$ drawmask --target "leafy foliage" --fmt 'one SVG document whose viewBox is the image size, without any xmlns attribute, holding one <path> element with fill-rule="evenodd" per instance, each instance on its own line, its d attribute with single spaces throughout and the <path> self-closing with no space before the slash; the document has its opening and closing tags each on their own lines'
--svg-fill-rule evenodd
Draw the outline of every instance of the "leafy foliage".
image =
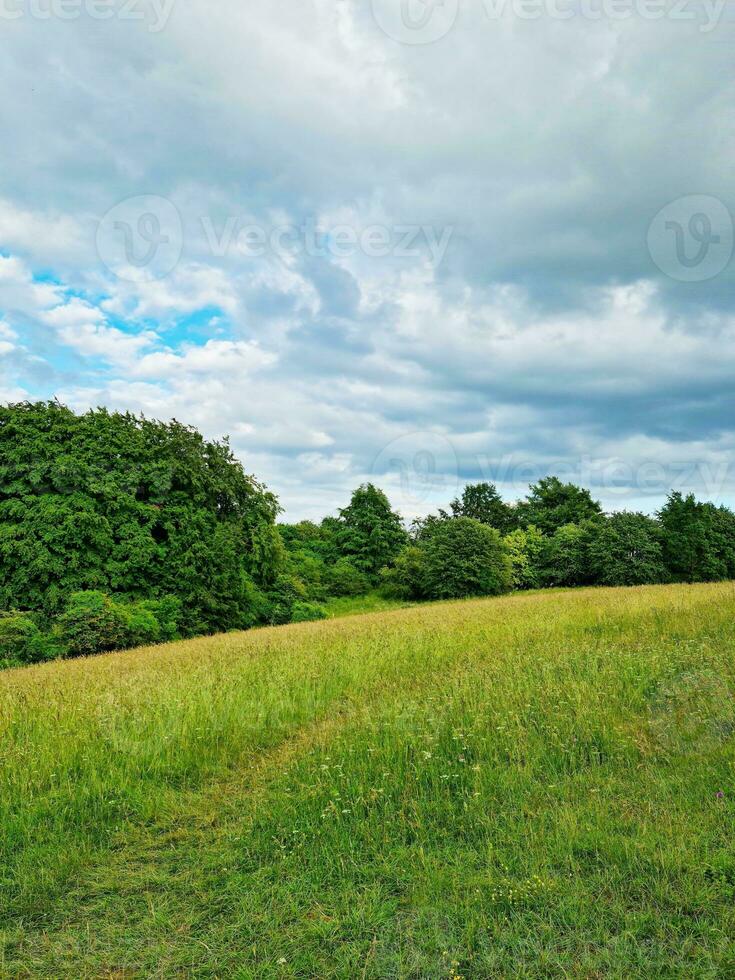
<svg viewBox="0 0 735 980">
<path fill-rule="evenodd" d="M 61 642 L 67 655 L 86 655 L 158 642 L 163 638 L 161 626 L 149 603 L 122 603 L 98 591 L 87 591 L 73 594 L 70 598 L 66 609 L 56 622 L 55 631 Z M 158 608 L 171 616 L 172 608 L 162 603 Z M 170 617 L 167 621 L 167 639 L 171 637 L 172 627 Z M 175 637 L 175 625 L 172 632 Z"/>
<path fill-rule="evenodd" d="M 541 559 L 544 552 L 544 536 L 533 524 L 524 530 L 520 528 L 513 531 L 505 537 L 504 542 L 510 560 L 512 571 L 512 587 L 519 590 L 528 589 L 535 589 L 541 587 Z"/>
<path fill-rule="evenodd" d="M 327 614 L 323 607 L 318 604 L 298 601 L 293 604 L 291 615 L 291 621 L 295 623 L 315 621 L 322 620 L 327 618 Z"/>
<path fill-rule="evenodd" d="M 735 576 L 735 515 L 725 508 L 717 508 L 713 504 L 700 502 L 691 494 L 685 497 L 679 492 L 673 492 L 658 515 L 663 531 L 663 542 L 665 562 L 674 580 L 684 582 L 713 581 Z"/>
<path fill-rule="evenodd" d="M 416 545 L 409 545 L 404 548 L 396 558 L 392 566 L 384 568 L 381 572 L 381 590 L 384 595 L 391 598 L 414 600 L 425 598 L 424 561 L 424 549 Z"/>
<path fill-rule="evenodd" d="M 453 517 L 468 517 L 495 528 L 503 535 L 507 534 L 518 526 L 518 521 L 515 509 L 504 502 L 493 483 L 484 482 L 465 486 L 460 498 L 455 499 L 450 505 Z"/>
<path fill-rule="evenodd" d="M 0 666 L 9 667 L 37 663 L 58 656 L 59 651 L 51 638 L 42 632 L 33 616 L 27 613 L 10 611 L 6 613 L 0 613 Z"/>
<path fill-rule="evenodd" d="M 166 424 L 100 409 L 78 416 L 56 402 L 0 407 L 0 607 L 36 610 L 57 615 L 72 592 L 99 590 L 145 600 L 175 595 L 181 602 L 181 630 L 188 634 L 226 629 L 248 624 L 251 583 L 266 585 L 276 577 L 283 549 L 273 523 L 279 507 L 274 497 L 244 472 L 225 442 L 206 442 L 198 432 L 175 421 Z"/>
<path fill-rule="evenodd" d="M 358 488 L 353 494 L 349 505 L 339 512 L 338 544 L 342 556 L 349 558 L 356 567 L 372 578 L 377 578 L 380 569 L 391 562 L 407 542 L 407 536 L 400 515 L 392 511 L 386 495 L 372 484 L 368 483 Z"/>
<path fill-rule="evenodd" d="M 565 524 L 544 541 L 541 557 L 540 575 L 542 584 L 551 587 L 568 587 L 590 584 L 592 580 L 590 571 L 588 549 L 595 526 L 594 522 L 586 521 L 580 524 Z"/>
<path fill-rule="evenodd" d="M 621 512 L 614 514 L 596 526 L 589 545 L 589 568 L 594 581 L 603 585 L 629 586 L 667 581 L 667 571 L 664 564 L 660 528 L 654 520 L 642 514 Z"/>
<path fill-rule="evenodd" d="M 352 561 L 346 558 L 341 558 L 333 565 L 326 569 L 326 583 L 329 594 L 336 597 L 342 597 L 362 595 L 369 591 L 370 583 L 368 576 L 359 570 Z"/>
<path fill-rule="evenodd" d="M 461 517 L 448 521 L 437 527 L 425 546 L 423 556 L 423 585 L 426 596 L 433 599 L 456 598 L 484 595 L 496 595 L 509 590 L 511 583 L 511 566 L 501 537 L 498 531 L 470 518 Z"/>
<path fill-rule="evenodd" d="M 532 524 L 545 534 L 552 534 L 565 525 L 576 524 L 601 516 L 602 510 L 600 504 L 592 499 L 590 492 L 571 483 L 564 484 L 556 476 L 550 476 L 531 486 L 528 497 L 517 505 L 518 517 L 525 528 Z"/>
</svg>

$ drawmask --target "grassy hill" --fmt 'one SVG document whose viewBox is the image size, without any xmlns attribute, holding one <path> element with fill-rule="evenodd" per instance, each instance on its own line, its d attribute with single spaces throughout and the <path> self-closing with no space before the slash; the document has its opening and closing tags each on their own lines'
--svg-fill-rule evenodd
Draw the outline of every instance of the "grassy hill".
<svg viewBox="0 0 735 980">
<path fill-rule="evenodd" d="M 426 606 L 206 639 L 0 674 L 0 975 L 16 977 L 542 977 L 722 977 L 735 975 L 735 707 L 735 585 L 551 592 Z"/>
</svg>

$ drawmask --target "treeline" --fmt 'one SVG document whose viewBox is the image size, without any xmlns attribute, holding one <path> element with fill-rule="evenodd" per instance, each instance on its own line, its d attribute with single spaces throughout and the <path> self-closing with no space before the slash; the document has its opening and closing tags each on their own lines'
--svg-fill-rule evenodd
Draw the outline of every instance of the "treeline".
<svg viewBox="0 0 735 980">
<path fill-rule="evenodd" d="M 409 600 L 457 598 L 544 587 L 710 581 L 735 578 L 735 515 L 729 510 L 674 492 L 656 517 L 635 513 L 605 514 L 587 490 L 549 476 L 531 487 L 525 500 L 508 505 L 489 482 L 469 486 L 449 507 L 406 528 L 383 492 L 369 483 L 355 490 L 347 507 L 317 523 L 277 524 L 278 502 L 233 456 L 227 442 L 208 442 L 193 428 L 99 409 L 79 416 L 56 402 L 0 406 L 0 611 L 0 667 L 256 626 L 324 618 L 324 602 L 336 597 L 361 596 L 377 589 L 389 596 Z"/>
<path fill-rule="evenodd" d="M 353 595 L 377 586 L 388 596 L 413 600 L 442 599 L 499 594 L 514 589 L 600 585 L 615 586 L 735 579 L 735 514 L 728 509 L 674 492 L 656 516 L 629 512 L 605 514 L 588 490 L 551 476 L 530 487 L 526 499 L 513 504 L 505 503 L 492 483 L 471 484 L 446 510 L 414 522 L 406 531 L 383 494 L 371 485 L 358 489 L 338 520 L 327 518 L 319 525 L 308 522 L 281 527 L 292 573 L 306 588 L 306 597 L 316 601 L 339 588 Z"/>
</svg>

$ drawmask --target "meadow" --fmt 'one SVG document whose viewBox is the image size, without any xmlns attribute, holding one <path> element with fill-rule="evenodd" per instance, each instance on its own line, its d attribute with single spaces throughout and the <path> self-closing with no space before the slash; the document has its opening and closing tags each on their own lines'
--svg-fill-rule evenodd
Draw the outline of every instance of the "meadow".
<svg viewBox="0 0 735 980">
<path fill-rule="evenodd" d="M 9 977 L 468 978 L 513 977 L 726 977 L 735 975 L 735 584 L 516 593 L 502 598 L 431 604 L 218 636 L 0 673 L 0 975 Z"/>
</svg>

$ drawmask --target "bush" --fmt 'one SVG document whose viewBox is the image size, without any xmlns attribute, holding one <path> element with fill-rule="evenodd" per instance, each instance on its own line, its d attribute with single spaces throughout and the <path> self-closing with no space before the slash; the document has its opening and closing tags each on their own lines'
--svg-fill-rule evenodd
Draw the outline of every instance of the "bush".
<svg viewBox="0 0 735 980">
<path fill-rule="evenodd" d="M 418 600 L 424 597 L 424 549 L 417 546 L 407 546 L 397 557 L 392 566 L 381 569 L 381 593 L 387 597 L 400 599 Z"/>
<path fill-rule="evenodd" d="M 99 591 L 75 592 L 68 601 L 67 608 L 57 620 L 56 629 L 69 655 L 88 655 L 100 652 L 123 648 L 126 640 L 126 618 L 122 610 L 110 597 Z"/>
<path fill-rule="evenodd" d="M 314 554 L 305 550 L 288 553 L 287 565 L 290 575 L 299 579 L 305 586 L 309 599 L 319 601 L 325 599 L 328 594 L 327 580 L 328 576 L 327 568 L 322 560 Z"/>
<path fill-rule="evenodd" d="M 327 614 L 324 608 L 317 604 L 306 602 L 298 601 L 293 604 L 292 611 L 291 621 L 295 623 L 323 620 L 327 618 Z"/>
<path fill-rule="evenodd" d="M 178 626 L 181 615 L 181 603 L 179 599 L 173 596 L 169 596 L 156 600 L 147 600 L 137 604 L 138 607 L 151 613 L 157 622 L 161 642 L 169 642 L 179 638 Z"/>
<path fill-rule="evenodd" d="M 307 601 L 306 588 L 300 580 L 292 576 L 280 575 L 277 579 L 273 587 L 266 595 L 266 602 L 263 612 L 264 621 L 271 625 L 282 625 L 292 621 L 293 610 L 296 603 Z"/>
<path fill-rule="evenodd" d="M 427 598 L 438 599 L 500 594 L 508 590 L 511 584 L 511 564 L 502 539 L 498 531 L 470 518 L 456 518 L 448 521 L 437 527 L 425 546 L 423 558 L 423 585 Z"/>
<path fill-rule="evenodd" d="M 53 643 L 51 638 L 42 632 L 33 617 L 23 612 L 0 613 L 0 665 L 5 666 L 21 666 L 56 658 L 60 651 Z"/>
<path fill-rule="evenodd" d="M 337 597 L 351 597 L 366 594 L 370 589 L 370 579 L 348 559 L 342 558 L 333 565 L 327 568 L 325 578 L 325 583 L 328 594 Z"/>
<path fill-rule="evenodd" d="M 150 607 L 153 603 L 123 603 L 101 592 L 92 590 L 73 594 L 70 598 L 65 611 L 57 620 L 54 631 L 64 646 L 66 654 L 71 656 L 92 654 L 158 642 L 162 639 L 162 629 L 154 612 Z"/>
</svg>

